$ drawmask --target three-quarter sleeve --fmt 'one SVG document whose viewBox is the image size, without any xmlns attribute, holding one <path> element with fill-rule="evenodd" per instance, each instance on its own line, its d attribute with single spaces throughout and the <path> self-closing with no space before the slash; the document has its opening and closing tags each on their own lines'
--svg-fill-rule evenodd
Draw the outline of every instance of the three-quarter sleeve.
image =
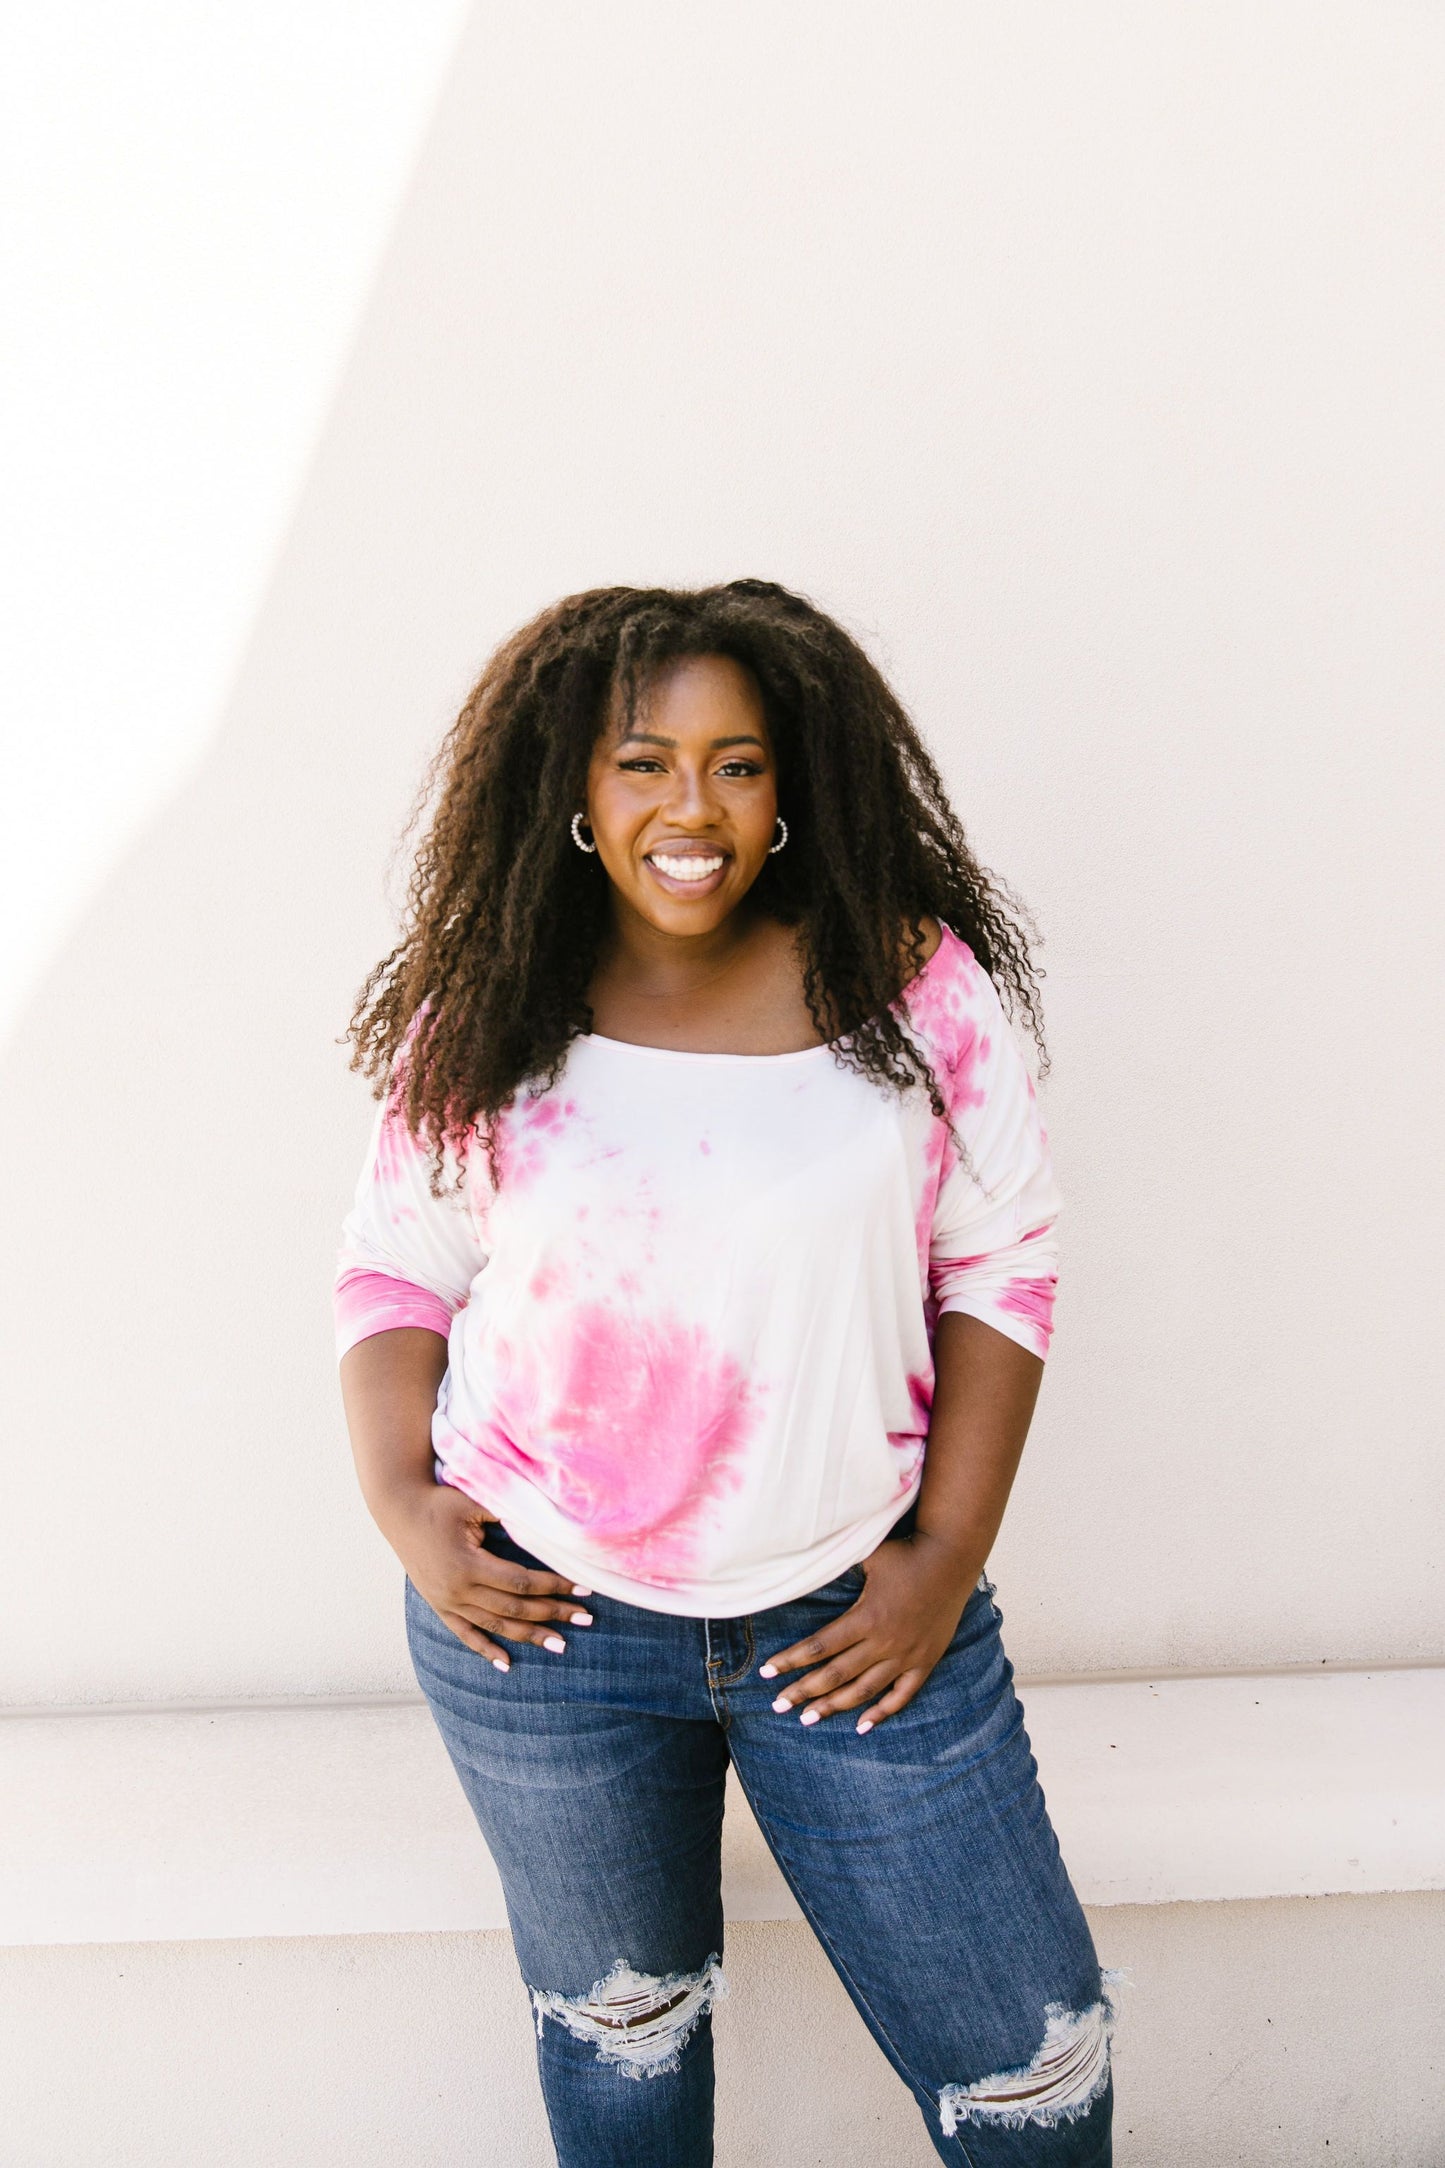
<svg viewBox="0 0 1445 2168">
<path fill-rule="evenodd" d="M 949 1145 L 937 1194 L 929 1244 L 929 1287 L 939 1315 L 952 1310 L 974 1315 L 1041 1358 L 1048 1354 L 1058 1273 L 1056 1226 L 1060 1200 L 1032 1079 L 991 979 L 978 969 L 949 1102 L 956 1126 L 968 1149 L 966 1165 Z"/>
<path fill-rule="evenodd" d="M 377 1109 L 352 1208 L 343 1220 L 333 1297 L 337 1360 L 358 1341 L 376 1333 L 403 1326 L 423 1327 L 447 1338 L 453 1316 L 463 1307 L 486 1258 L 466 1195 L 449 1190 L 458 1166 L 449 1148 L 444 1163 L 446 1193 L 440 1200 L 430 1193 L 428 1155 L 406 1127 L 395 1083 Z"/>
</svg>

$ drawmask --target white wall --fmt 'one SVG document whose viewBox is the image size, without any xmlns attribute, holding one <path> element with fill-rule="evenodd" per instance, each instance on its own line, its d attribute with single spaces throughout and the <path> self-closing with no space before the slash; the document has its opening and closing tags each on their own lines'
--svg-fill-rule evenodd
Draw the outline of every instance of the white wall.
<svg viewBox="0 0 1445 2168">
<path fill-rule="evenodd" d="M 178 642 L 175 739 L 201 740 L 260 565 L 272 567 L 205 753 L 95 889 L 42 959 L 2 1054 L 7 1183 L 2 1408 L 13 1550 L 0 1586 L 0 1695 L 16 1703 L 405 1687 L 397 1570 L 355 1496 L 330 1359 L 327 1277 L 371 1106 L 334 1040 L 391 924 L 381 874 L 422 760 L 493 642 L 545 599 L 590 582 L 769 574 L 807 590 L 862 633 L 912 702 L 978 841 L 1043 919 L 1055 1068 L 1047 1105 L 1070 1206 L 1057 1353 L 995 1568 L 1022 1670 L 1439 1657 L 1440 1619 L 1439 691 L 1444 17 L 1410 5 L 951 7 L 569 5 L 476 11 L 393 224 L 378 173 L 320 322 L 296 246 L 264 335 L 253 319 L 281 228 L 251 164 L 196 224 L 186 262 L 244 259 L 235 317 L 266 411 L 214 398 L 205 419 L 228 485 L 187 499 L 183 551 L 146 556 L 145 603 L 104 758 L 91 737 L 38 766 L 18 733 L 19 830 L 54 837 L 74 775 L 109 773 Z M 120 606 L 138 592 L 116 503 L 150 517 L 147 478 L 122 463 L 96 483 L 109 509 L 102 563 L 51 533 L 41 612 L 67 706 L 95 706 Z M 225 343 L 164 329 L 146 440 L 158 471 L 197 469 L 196 378 Z M 396 11 L 363 11 L 379 43 L 352 119 L 376 111 L 393 176 L 446 24 L 439 0 L 390 101 L 381 94 Z M 372 290 L 312 448 L 307 429 L 369 248 Z M 208 81 L 250 47 L 234 11 L 220 10 Z M 85 391 L 91 443 L 137 371 Z M 341 35 L 325 7 L 297 46 L 309 68 Z M 240 469 L 270 460 L 235 534 Z M 288 166 L 302 204 L 318 170 Z"/>
<path fill-rule="evenodd" d="M 56 0 L 6 9 L 0 21 L 0 250 L 6 309 L 5 400 L 0 405 L 0 458 L 8 509 L 0 543 L 4 591 L 5 845 L 0 862 L 0 1029 L 10 1024 L 83 905 L 211 738 L 224 699 L 465 12 L 465 0 L 262 0 L 199 9 L 180 0 Z"/>
<path fill-rule="evenodd" d="M 1047 1111 L 1070 1206 L 1057 1349 L 994 1571 L 1022 1672 L 1441 1662 L 1440 703 L 1445 15 L 1403 0 L 990 6 L 746 0 L 728 9 L 447 0 L 253 0 L 250 6 L 78 0 L 9 14 L 0 95 L 14 206 L 0 243 L 17 344 L 0 431 L 13 520 L 0 834 L 0 1132 L 8 1138 L 0 1296 L 0 1705 L 386 1694 L 410 1688 L 395 1564 L 356 1495 L 330 1356 L 329 1273 L 372 1107 L 336 1043 L 362 975 L 388 943 L 404 867 L 383 871 L 423 762 L 490 647 L 543 601 L 588 583 L 773 575 L 806 590 L 860 632 L 911 702 L 981 847 L 1042 918 L 1054 1066 Z M 1438 1907 L 1420 1742 L 1378 1728 L 1435 1675 L 1336 1682 L 1354 1729 L 1313 1719 L 1314 1681 L 1205 1681 L 1221 1748 L 1118 1732 L 1115 1688 L 1079 1686 L 1080 1738 L 1039 1745 L 1054 1803 L 1156 1800 L 1159 1847 L 1243 1829 L 1257 1795 L 1286 1854 L 1292 1798 L 1328 1890 L 1397 1872 L 1399 1894 L 1101 1910 L 1101 1955 L 1133 1972 L 1119 2048 L 1121 2164 L 1425 2168 L 1440 2155 Z M 455 2162 L 501 2128 L 519 2161 L 546 2157 L 523 1999 L 497 1933 L 244 1939 L 213 1918 L 203 1941 L 87 1944 L 0 1951 L 6 2140 L 37 2168 L 176 2161 Z M 720 2070 L 723 2162 L 923 2158 L 921 2132 L 802 1927 L 733 1910 Z M 115 1761 L 87 1759 L 81 1731 L 123 1731 L 136 1802 L 171 1766 L 142 1750 L 202 1716 L 54 1725 L 86 1767 L 49 1834 L 126 1877 L 146 1935 L 148 1890 L 176 1899 L 176 1862 L 119 1842 Z M 226 1790 L 305 1852 L 330 1793 L 257 1754 Z M 183 1853 L 209 1847 L 224 1898 L 221 1829 L 198 1816 Z M 360 1736 L 329 1703 L 312 1728 Z"/>
</svg>

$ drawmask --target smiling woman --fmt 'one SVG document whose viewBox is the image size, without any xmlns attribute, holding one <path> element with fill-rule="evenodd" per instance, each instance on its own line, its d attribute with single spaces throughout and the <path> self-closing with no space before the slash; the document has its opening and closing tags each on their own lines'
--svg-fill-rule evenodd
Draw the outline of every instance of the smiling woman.
<svg viewBox="0 0 1445 2168">
<path fill-rule="evenodd" d="M 1049 1827 L 984 1571 L 1023 1445 L 1052 1332 L 1058 1197 L 1034 1090 L 1000 994 L 1038 1023 L 1019 915 L 971 855 L 926 749 L 862 650 L 810 603 L 761 581 L 697 591 L 607 589 L 559 603 L 500 651 L 441 750 L 438 808 L 418 858 L 405 937 L 362 989 L 352 1033 L 382 1097 L 340 1253 L 335 1305 L 342 1387 L 364 1496 L 406 1569 L 407 1630 L 417 1675 L 504 1880 L 561 2168 L 696 2168 L 712 2159 L 712 2000 L 721 1989 L 720 1816 L 729 1761 L 842 1979 L 952 2162 L 1101 2164 L 1109 2160 L 1111 2009 L 1088 1930 Z"/>
<path fill-rule="evenodd" d="M 740 897 L 751 886 L 772 843 L 776 804 L 776 776 L 764 709 L 756 682 L 742 664 L 724 655 L 683 659 L 660 674 L 650 693 L 647 730 L 634 726 L 614 740 L 604 739 L 595 753 L 589 775 L 589 798 L 608 877 L 625 893 L 625 852 L 634 853 L 663 891 L 691 902 L 733 883 Z M 755 719 L 751 731 L 736 728 L 744 713 Z M 633 749 L 654 746 L 651 755 Z"/>
<path fill-rule="evenodd" d="M 785 847 L 788 827 L 778 812 L 776 757 L 758 682 L 745 665 L 728 655 L 701 655 L 666 665 L 648 688 L 645 714 L 632 724 L 614 714 L 593 751 L 587 779 L 588 806 L 597 850 L 614 891 L 614 936 L 602 946 L 590 989 L 593 1012 L 609 1022 L 612 1036 L 656 1044 L 656 1033 L 681 1033 L 678 1044 L 695 1045 L 698 1030 L 717 1032 L 740 1052 L 788 1051 L 775 1038 L 818 1044 L 790 933 L 746 902 L 767 861 Z M 579 812 L 573 819 L 573 837 L 586 849 Z M 679 980 L 678 939 L 684 942 L 686 978 Z M 696 907 L 714 897 L 721 903 L 705 915 Z M 662 899 L 673 897 L 682 908 L 669 912 Z"/>
</svg>

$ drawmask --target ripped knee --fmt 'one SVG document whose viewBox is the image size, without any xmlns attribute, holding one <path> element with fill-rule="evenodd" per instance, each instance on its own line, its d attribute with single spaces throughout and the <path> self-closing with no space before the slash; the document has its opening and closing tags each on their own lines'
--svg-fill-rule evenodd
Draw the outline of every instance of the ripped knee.
<svg viewBox="0 0 1445 2168">
<path fill-rule="evenodd" d="M 575 2037 L 594 2045 L 598 2060 L 636 2079 L 678 2069 L 681 2050 L 701 2020 L 728 1990 L 715 1954 L 698 1974 L 643 1975 L 619 1958 L 606 1976 L 581 1996 L 567 1997 L 550 1990 L 530 1989 L 539 2040 L 547 2017 L 562 2025 Z"/>
<path fill-rule="evenodd" d="M 1045 2005 L 1045 2029 L 1039 2048 L 1027 2066 L 990 2075 L 968 2085 L 948 2084 L 940 2093 L 941 2129 L 949 2137 L 962 2123 L 1009 2128 L 1053 2127 L 1088 2115 L 1107 2086 L 1116 2013 L 1113 1990 L 1121 1976 L 1109 1972 L 1101 1976 L 1101 1999 L 1078 2013 L 1057 2002 Z"/>
</svg>

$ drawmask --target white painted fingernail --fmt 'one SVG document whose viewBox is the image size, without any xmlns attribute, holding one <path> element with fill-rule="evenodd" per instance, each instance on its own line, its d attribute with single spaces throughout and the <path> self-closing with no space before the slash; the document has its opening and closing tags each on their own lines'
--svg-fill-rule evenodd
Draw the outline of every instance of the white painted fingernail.
<svg viewBox="0 0 1445 2168">
<path fill-rule="evenodd" d="M 572 1623 L 586 1626 L 590 1626 L 593 1622 L 592 1616 L 586 1612 L 578 1611 L 570 1615 Z"/>
<path fill-rule="evenodd" d="M 865 1718 L 858 1722 L 856 1729 L 859 1734 L 866 1734 L 874 1727 L 873 1720 Z"/>
<path fill-rule="evenodd" d="M 816 1723 L 820 1720 L 821 1712 L 815 1709 L 808 1709 L 802 1713 L 800 1721 L 805 1727 Z"/>
<path fill-rule="evenodd" d="M 780 1695 L 772 1704 L 772 1710 L 776 1713 L 782 1713 L 790 1711 L 793 1705 L 790 1699 L 785 1695 Z"/>
<path fill-rule="evenodd" d="M 574 1586 L 570 1592 L 577 1597 L 590 1597 L 594 1592 L 591 1588 L 579 1586 Z"/>
<path fill-rule="evenodd" d="M 494 1657 L 491 1660 L 495 1668 L 504 1673 L 508 1672 L 510 1668 L 509 1660 L 503 1657 Z"/>
<path fill-rule="evenodd" d="M 549 1635 L 544 1638 L 543 1645 L 549 1650 L 559 1653 L 565 1652 L 566 1642 L 558 1635 Z"/>
<path fill-rule="evenodd" d="M 775 1678 L 778 1674 L 776 1665 L 769 1663 L 760 1667 L 759 1676 L 765 1679 Z"/>
</svg>

